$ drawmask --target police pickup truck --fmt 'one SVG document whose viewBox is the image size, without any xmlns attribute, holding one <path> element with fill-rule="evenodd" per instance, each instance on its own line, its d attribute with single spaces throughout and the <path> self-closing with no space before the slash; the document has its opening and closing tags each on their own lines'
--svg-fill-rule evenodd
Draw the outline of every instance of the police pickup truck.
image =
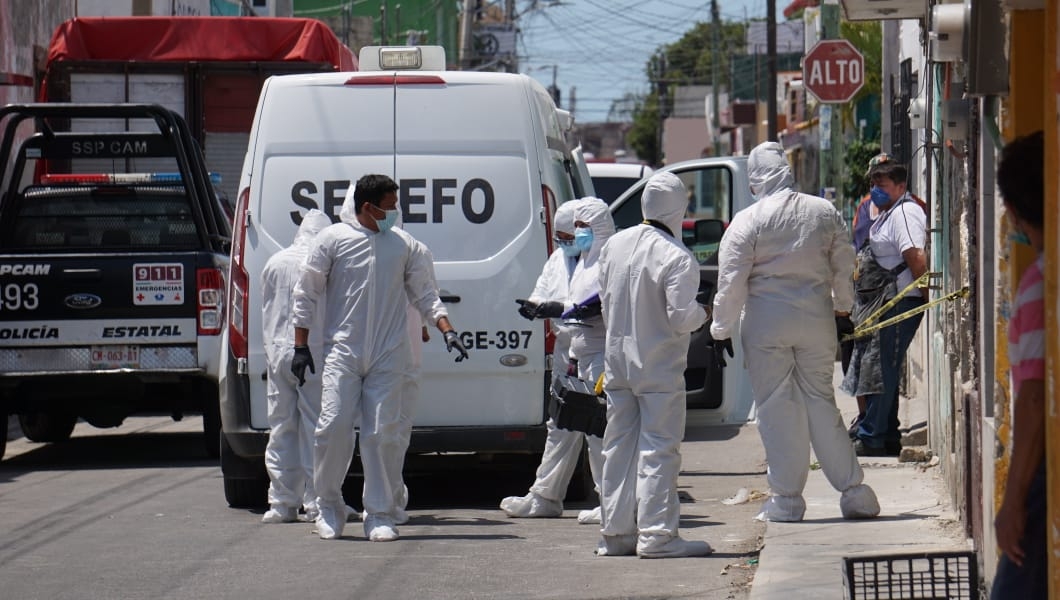
<svg viewBox="0 0 1060 600">
<path fill-rule="evenodd" d="M 202 153 L 180 115 L 155 104 L 12 104 L 1 109 L 0 176 L 0 418 L 17 414 L 24 436 L 35 442 L 56 442 L 68 439 L 79 417 L 95 427 L 117 427 L 131 413 L 165 412 L 178 419 L 186 412 L 203 413 L 206 448 L 211 457 L 219 453 L 218 354 L 224 322 L 224 296 L 231 226 L 204 164 Z M 0 427 L 0 458 L 7 427 Z"/>
</svg>

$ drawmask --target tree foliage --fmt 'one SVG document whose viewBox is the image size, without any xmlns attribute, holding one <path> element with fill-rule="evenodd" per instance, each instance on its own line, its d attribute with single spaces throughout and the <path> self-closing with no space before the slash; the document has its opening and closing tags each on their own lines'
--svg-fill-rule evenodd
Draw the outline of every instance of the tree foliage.
<svg viewBox="0 0 1060 600">
<path fill-rule="evenodd" d="M 714 80 L 713 25 L 708 22 L 698 22 L 677 41 L 671 44 L 660 46 L 656 53 L 645 65 L 645 72 L 652 85 L 651 92 L 639 102 L 633 112 L 633 125 L 627 136 L 627 141 L 641 159 L 654 165 L 661 165 L 663 158 L 659 144 L 660 114 L 668 114 L 672 99 L 672 91 L 676 86 L 689 85 L 710 85 Z M 719 44 L 717 82 L 720 89 L 729 89 L 731 71 L 729 57 L 735 53 L 743 53 L 745 48 L 745 23 L 726 22 L 718 26 Z M 659 61 L 658 56 L 664 56 L 666 61 Z"/>
<path fill-rule="evenodd" d="M 854 106 L 863 99 L 870 96 L 875 96 L 879 98 L 882 94 L 882 27 L 879 22 L 851 22 L 845 21 L 840 24 L 840 33 L 843 38 L 851 42 L 864 57 L 864 85 L 851 101 L 842 106 L 842 116 L 845 127 L 853 127 Z"/>
<path fill-rule="evenodd" d="M 844 178 L 843 189 L 844 197 L 856 203 L 869 191 L 869 183 L 864 174 L 870 160 L 881 152 L 879 141 L 873 141 L 856 139 L 845 145 L 843 160 L 845 171 L 848 175 Z"/>
</svg>

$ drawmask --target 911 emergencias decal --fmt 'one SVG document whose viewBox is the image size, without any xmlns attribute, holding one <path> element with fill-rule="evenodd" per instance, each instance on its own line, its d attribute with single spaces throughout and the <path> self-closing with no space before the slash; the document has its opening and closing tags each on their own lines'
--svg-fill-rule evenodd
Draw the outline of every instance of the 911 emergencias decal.
<svg viewBox="0 0 1060 600">
<path fill-rule="evenodd" d="M 184 303 L 185 298 L 183 264 L 178 263 L 139 263 L 133 265 L 133 305 L 179 305 Z"/>
</svg>

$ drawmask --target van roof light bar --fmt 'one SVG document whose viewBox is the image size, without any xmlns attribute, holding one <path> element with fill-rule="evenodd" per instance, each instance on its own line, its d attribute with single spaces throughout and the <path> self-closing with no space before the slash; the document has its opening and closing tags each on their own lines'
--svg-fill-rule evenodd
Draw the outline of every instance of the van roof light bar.
<svg viewBox="0 0 1060 600">
<path fill-rule="evenodd" d="M 443 47 L 439 46 L 365 46 L 359 52 L 359 71 L 445 71 L 445 52 Z"/>
</svg>

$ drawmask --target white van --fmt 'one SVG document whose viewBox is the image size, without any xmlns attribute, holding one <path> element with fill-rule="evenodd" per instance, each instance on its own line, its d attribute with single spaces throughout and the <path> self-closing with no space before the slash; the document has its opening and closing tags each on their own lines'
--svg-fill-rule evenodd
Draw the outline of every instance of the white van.
<svg viewBox="0 0 1060 600">
<path fill-rule="evenodd" d="M 591 177 L 596 195 L 610 205 L 634 184 L 653 174 L 654 170 L 648 165 L 641 163 L 617 162 L 607 162 L 587 160 L 587 170 Z"/>
<path fill-rule="evenodd" d="M 260 274 L 270 255 L 290 244 L 303 214 L 318 207 L 336 220 L 348 186 L 364 174 L 382 173 L 397 181 L 405 229 L 432 250 L 441 298 L 471 357 L 455 366 L 439 334 L 424 347 L 421 391 L 410 452 L 538 453 L 544 446 L 551 345 L 546 321 L 529 322 L 518 315 L 516 300 L 529 294 L 552 248 L 551 220 L 557 204 L 593 192 L 579 154 L 567 144 L 571 115 L 556 108 L 547 90 L 529 77 L 514 74 L 444 71 L 444 54 L 439 47 L 365 48 L 360 53 L 361 72 L 276 76 L 264 82 L 252 128 L 234 218 L 227 338 L 222 357 L 221 407 L 223 432 L 221 462 L 227 500 L 232 507 L 264 504 L 267 484 L 263 460 L 268 431 L 266 415 L 266 361 L 262 342 Z"/>
</svg>

